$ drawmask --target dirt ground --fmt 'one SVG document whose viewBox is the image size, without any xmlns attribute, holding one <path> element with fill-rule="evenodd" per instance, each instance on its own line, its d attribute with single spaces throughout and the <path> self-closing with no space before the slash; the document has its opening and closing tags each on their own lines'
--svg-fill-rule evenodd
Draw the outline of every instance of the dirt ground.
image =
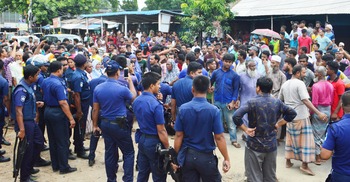
<svg viewBox="0 0 350 182">
<path fill-rule="evenodd" d="M 84 160 L 79 158 L 75 160 L 70 160 L 69 163 L 72 167 L 77 167 L 79 171 L 64 175 L 60 175 L 59 172 L 53 172 L 51 166 L 37 168 L 41 170 L 36 176 L 36 180 L 42 182 L 86 182 L 107 181 L 104 163 L 104 143 L 103 138 L 101 138 L 96 152 L 96 164 L 92 167 L 88 167 L 88 160 Z M 331 168 L 331 160 L 327 161 L 320 166 L 316 166 L 315 164 L 309 164 L 310 168 L 315 172 L 316 176 L 309 176 L 301 173 L 299 169 L 301 162 L 297 161 L 293 161 L 294 165 L 293 167 L 289 169 L 285 168 L 284 149 L 284 143 L 278 147 L 277 166 L 277 177 L 280 182 L 320 182 L 325 180 Z M 229 142 L 229 138 L 228 134 L 225 134 L 227 141 L 229 153 L 231 161 L 231 168 L 229 172 L 225 174 L 222 173 L 222 179 L 226 182 L 240 182 L 244 181 L 244 142 L 240 138 L 242 133 L 240 130 L 237 135 L 242 148 L 238 149 L 234 148 Z M 0 163 L 0 182 L 4 182 L 13 181 L 12 174 L 12 161 L 5 163 Z M 11 146 L 2 146 L 6 151 L 5 156 L 13 158 L 12 157 L 15 135 L 13 128 L 10 128 L 6 137 L 7 140 L 11 142 Z M 122 181 L 123 170 L 122 167 L 122 163 L 119 163 L 119 167 L 117 175 L 118 181 Z M 221 171 L 223 157 L 217 149 L 216 153 L 218 156 L 220 161 L 219 166 Z M 44 151 L 41 155 L 46 159 L 50 159 L 49 155 L 49 151 Z M 85 140 L 84 146 L 89 146 L 89 140 Z M 137 171 L 135 171 L 134 176 L 135 182 L 137 177 Z M 135 143 L 135 157 L 137 153 L 137 146 Z M 173 181 L 169 175 L 166 181 Z M 169 142 L 173 145 L 173 139 Z M 151 176 L 149 181 L 152 181 Z"/>
</svg>

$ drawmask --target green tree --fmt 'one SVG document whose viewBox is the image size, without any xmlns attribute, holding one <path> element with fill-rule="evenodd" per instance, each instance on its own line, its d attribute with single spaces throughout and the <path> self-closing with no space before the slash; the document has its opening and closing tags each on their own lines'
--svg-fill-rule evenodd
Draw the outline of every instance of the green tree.
<svg viewBox="0 0 350 182">
<path fill-rule="evenodd" d="M 167 10 L 181 10 L 181 3 L 185 2 L 187 0 L 146 0 L 145 3 L 148 6 L 142 9 L 143 10 L 162 10 L 160 9 Z"/>
<path fill-rule="evenodd" d="M 137 11 L 138 9 L 138 5 L 137 0 L 123 0 L 123 4 L 121 5 L 121 9 L 125 10 L 126 11 Z"/>
<path fill-rule="evenodd" d="M 101 0 L 103 1 L 107 1 L 107 3 L 103 2 L 101 3 L 104 4 L 108 4 L 109 2 L 110 7 L 113 12 L 115 12 L 119 10 L 120 10 L 120 4 L 119 0 Z"/>
<path fill-rule="evenodd" d="M 233 18 L 233 14 L 230 10 L 229 3 L 233 2 L 233 0 L 187 0 L 187 3 L 182 3 L 181 8 L 183 12 L 186 16 L 180 18 L 181 24 L 184 28 L 188 29 L 189 31 L 183 33 L 181 38 L 188 43 L 192 43 L 195 37 L 200 37 L 200 40 L 202 40 L 202 33 L 205 32 L 209 33 L 213 33 L 215 28 L 212 22 L 219 21 L 223 30 L 229 29 L 228 21 Z"/>
<path fill-rule="evenodd" d="M 70 18 L 76 15 L 96 12 L 101 6 L 101 0 L 43 0 L 32 0 L 32 10 L 35 21 L 34 23 L 44 24 L 51 23 L 52 19 L 59 16 L 66 17 Z M 0 0 L 0 12 L 8 10 L 14 12 L 27 16 L 29 5 L 30 0 Z"/>
</svg>

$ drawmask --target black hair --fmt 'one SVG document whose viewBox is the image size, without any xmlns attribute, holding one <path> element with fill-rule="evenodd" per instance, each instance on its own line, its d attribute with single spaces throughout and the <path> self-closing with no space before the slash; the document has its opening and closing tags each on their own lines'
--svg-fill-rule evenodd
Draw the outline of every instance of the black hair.
<svg viewBox="0 0 350 182">
<path fill-rule="evenodd" d="M 26 52 L 24 53 L 22 58 L 25 63 L 30 57 L 30 54 L 33 54 L 29 52 Z"/>
<path fill-rule="evenodd" d="M 298 57 L 299 61 L 301 59 L 306 59 L 307 62 L 309 58 L 306 54 L 302 54 Z"/>
<path fill-rule="evenodd" d="M 322 60 L 326 61 L 327 62 L 331 62 L 335 59 L 334 58 L 333 56 L 329 54 L 326 54 L 322 56 Z"/>
<path fill-rule="evenodd" d="M 315 50 L 315 52 L 317 52 L 321 54 L 322 56 L 323 52 L 322 50 Z"/>
<path fill-rule="evenodd" d="M 285 64 L 288 63 L 293 66 L 291 67 L 294 67 L 297 63 L 296 59 L 292 58 L 286 58 L 285 60 Z"/>
<path fill-rule="evenodd" d="M 342 103 L 343 107 L 350 107 L 350 91 L 348 91 L 344 93 L 341 98 L 342 99 Z"/>
<path fill-rule="evenodd" d="M 49 72 L 54 73 L 63 68 L 61 67 L 63 66 L 61 62 L 59 61 L 53 61 L 52 63 L 51 61 L 49 68 Z"/>
<path fill-rule="evenodd" d="M 135 51 L 135 55 L 137 55 L 137 54 L 142 52 L 142 51 L 138 49 L 138 50 Z"/>
<path fill-rule="evenodd" d="M 154 59 L 157 60 L 158 63 L 160 61 L 160 59 L 159 55 L 155 54 L 151 54 L 150 57 L 153 56 L 154 56 Z"/>
<path fill-rule="evenodd" d="M 59 45 L 57 48 L 57 50 L 59 50 L 63 48 L 64 49 L 66 48 L 62 45 Z"/>
<path fill-rule="evenodd" d="M 59 56 L 58 58 L 57 56 L 57 61 L 61 61 L 59 62 L 63 61 L 67 61 L 69 59 L 63 56 Z"/>
<path fill-rule="evenodd" d="M 44 45 L 44 47 L 43 48 L 46 53 L 50 48 L 50 45 L 46 45 L 48 44 Z"/>
<path fill-rule="evenodd" d="M 223 56 L 222 60 L 225 61 L 225 60 L 228 61 L 232 62 L 236 59 L 235 58 L 234 54 L 228 53 L 227 53 Z"/>
<path fill-rule="evenodd" d="M 26 66 L 23 68 L 24 79 L 28 79 L 31 75 L 33 77 L 38 73 L 39 69 L 38 67 L 30 64 Z"/>
<path fill-rule="evenodd" d="M 195 91 L 202 94 L 207 92 L 209 88 L 210 82 L 208 77 L 201 75 L 196 76 L 193 80 L 193 84 L 192 85 Z"/>
<path fill-rule="evenodd" d="M 201 70 L 203 68 L 201 64 L 196 62 L 190 62 L 187 69 L 187 75 L 190 75 L 191 72 L 196 72 L 197 70 Z"/>
<path fill-rule="evenodd" d="M 319 43 L 314 43 L 314 45 L 315 45 L 319 48 L 320 47 Z"/>
<path fill-rule="evenodd" d="M 160 75 L 161 75 L 162 69 L 159 65 L 152 65 L 150 69 L 151 72 L 154 72 L 159 74 Z"/>
<path fill-rule="evenodd" d="M 190 53 L 186 54 L 186 58 L 184 58 L 190 62 L 192 62 L 196 61 L 196 58 L 194 53 L 192 52 L 188 52 Z"/>
<path fill-rule="evenodd" d="M 69 39 L 68 38 L 64 38 L 63 41 L 64 42 L 69 41 Z"/>
<path fill-rule="evenodd" d="M 201 49 L 200 51 L 200 48 L 195 48 L 194 53 L 200 53 Z"/>
<path fill-rule="evenodd" d="M 301 72 L 303 67 L 301 65 L 297 65 L 293 67 L 292 74 L 295 75 L 299 72 Z"/>
<path fill-rule="evenodd" d="M 213 58 L 209 58 L 206 63 L 206 65 L 208 65 L 214 62 L 214 59 Z"/>
<path fill-rule="evenodd" d="M 4 65 L 4 63 L 0 58 L 0 70 L 2 70 Z"/>
<path fill-rule="evenodd" d="M 329 61 L 331 62 L 327 62 L 327 65 L 329 69 L 334 71 L 334 72 L 336 75 L 339 69 L 339 64 L 338 63 L 334 61 Z"/>
<path fill-rule="evenodd" d="M 246 51 L 240 50 L 238 52 L 240 56 L 242 56 L 245 61 L 247 57 L 247 55 Z"/>
<path fill-rule="evenodd" d="M 297 51 L 293 49 L 290 49 L 289 52 L 289 54 L 293 54 L 295 57 L 297 55 Z"/>
<path fill-rule="evenodd" d="M 160 47 L 156 45 L 157 46 L 152 47 L 151 49 L 151 53 L 154 53 L 161 50 L 161 47 Z"/>
<path fill-rule="evenodd" d="M 147 72 L 149 73 L 145 73 L 142 79 L 142 86 L 143 86 L 145 90 L 149 89 L 149 88 L 152 84 L 156 84 L 161 78 L 161 75 L 157 73 L 153 72 Z"/>
<path fill-rule="evenodd" d="M 303 46 L 302 45 L 301 50 L 306 53 L 307 51 L 307 47 Z"/>
<path fill-rule="evenodd" d="M 258 86 L 263 93 L 270 93 L 273 87 L 273 83 L 272 79 L 265 76 L 264 77 L 260 77 L 257 81 L 256 85 Z"/>
<path fill-rule="evenodd" d="M 261 53 L 265 55 L 268 57 L 270 56 L 270 52 L 266 50 Z"/>
<path fill-rule="evenodd" d="M 127 61 L 125 57 L 126 56 L 119 55 L 115 55 L 110 59 L 116 61 L 122 68 L 126 68 L 127 66 Z"/>
<path fill-rule="evenodd" d="M 185 61 L 185 57 L 184 54 L 178 54 L 178 58 L 176 59 L 180 60 Z"/>
</svg>

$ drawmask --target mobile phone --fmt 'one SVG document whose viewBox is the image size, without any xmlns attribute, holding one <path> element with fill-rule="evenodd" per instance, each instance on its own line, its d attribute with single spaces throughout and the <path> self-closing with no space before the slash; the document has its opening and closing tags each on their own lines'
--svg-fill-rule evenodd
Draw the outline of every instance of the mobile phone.
<svg viewBox="0 0 350 182">
<path fill-rule="evenodd" d="M 129 75 L 129 69 L 128 68 L 124 68 L 124 78 L 127 78 Z"/>
</svg>

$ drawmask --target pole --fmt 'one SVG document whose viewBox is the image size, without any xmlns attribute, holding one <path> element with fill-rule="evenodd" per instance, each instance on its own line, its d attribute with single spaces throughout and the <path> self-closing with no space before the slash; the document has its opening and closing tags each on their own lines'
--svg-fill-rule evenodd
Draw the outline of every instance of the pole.
<svg viewBox="0 0 350 182">
<path fill-rule="evenodd" d="M 127 26 L 127 15 L 125 15 L 125 19 L 124 23 L 125 25 L 124 26 L 125 30 L 124 34 L 125 33 L 126 36 L 127 34 L 127 29 L 128 31 Z"/>
<path fill-rule="evenodd" d="M 328 15 L 326 15 L 326 22 L 329 22 Z"/>
<path fill-rule="evenodd" d="M 32 22 L 33 18 L 32 11 L 32 0 L 30 0 L 29 4 L 28 13 L 28 21 L 29 25 L 28 23 L 28 29 L 29 33 L 32 33 Z"/>
<path fill-rule="evenodd" d="M 101 30 L 101 39 L 103 36 L 103 19 L 101 15 L 101 28 L 100 26 Z"/>
<path fill-rule="evenodd" d="M 274 24 L 273 20 L 273 16 L 271 16 L 271 30 L 273 30 L 273 22 Z"/>
<path fill-rule="evenodd" d="M 89 21 L 87 17 L 86 20 L 86 33 L 90 32 L 88 30 L 89 22 L 87 21 Z"/>
</svg>

